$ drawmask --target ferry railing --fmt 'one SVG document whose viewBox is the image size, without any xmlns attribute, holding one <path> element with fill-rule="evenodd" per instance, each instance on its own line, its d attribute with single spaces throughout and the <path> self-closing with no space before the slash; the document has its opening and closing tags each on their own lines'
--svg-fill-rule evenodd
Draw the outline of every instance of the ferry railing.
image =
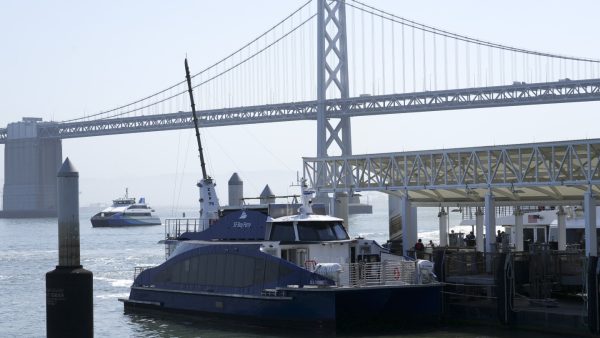
<svg viewBox="0 0 600 338">
<path fill-rule="evenodd" d="M 177 219 L 165 219 L 165 239 L 176 239 L 182 234 L 186 232 L 199 232 L 205 230 L 201 224 L 199 219 L 191 218 L 179 218 Z"/>
<path fill-rule="evenodd" d="M 385 262 L 357 263 L 344 264 L 340 278 L 341 287 L 346 285 L 354 287 L 368 286 L 387 285 L 396 285 L 417 284 L 417 267 L 415 261 L 383 261 Z"/>
<path fill-rule="evenodd" d="M 486 254 L 472 250 L 447 249 L 445 252 L 443 265 L 445 270 L 445 276 L 461 276 L 474 275 L 491 274 L 494 270 L 495 254 Z M 492 266 L 488 268 L 486 265 L 486 255 L 492 262 Z"/>
<path fill-rule="evenodd" d="M 135 280 L 139 274 L 141 274 L 143 271 L 154 267 L 155 266 L 136 266 L 138 267 L 134 267 L 134 273 L 133 278 L 134 282 Z"/>
</svg>

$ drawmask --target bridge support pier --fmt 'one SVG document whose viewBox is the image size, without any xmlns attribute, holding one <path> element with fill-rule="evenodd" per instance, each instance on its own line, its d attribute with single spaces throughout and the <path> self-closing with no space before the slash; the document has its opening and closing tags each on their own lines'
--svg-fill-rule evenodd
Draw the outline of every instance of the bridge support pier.
<svg viewBox="0 0 600 338">
<path fill-rule="evenodd" d="M 13 218 L 40 217 L 57 217 L 57 187 L 56 174 L 62 163 L 62 149 L 61 140 L 57 138 L 40 138 L 38 134 L 38 123 L 42 119 L 24 118 L 23 121 L 9 124 L 7 130 L 8 136 L 5 146 L 4 162 L 5 178 L 3 192 L 3 209 L 0 213 L 0 217 Z"/>
<path fill-rule="evenodd" d="M 348 208 L 349 197 L 347 193 L 341 192 L 337 192 L 332 195 L 331 204 L 332 202 L 333 216 L 343 219 L 347 229 L 349 228 L 348 215 L 349 215 Z"/>
</svg>

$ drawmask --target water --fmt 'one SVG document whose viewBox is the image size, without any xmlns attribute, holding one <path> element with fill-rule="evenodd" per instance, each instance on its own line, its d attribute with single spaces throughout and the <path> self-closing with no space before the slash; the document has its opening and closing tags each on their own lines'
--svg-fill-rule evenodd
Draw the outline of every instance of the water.
<svg viewBox="0 0 600 338">
<path fill-rule="evenodd" d="M 117 228 L 92 228 L 89 220 L 96 209 L 82 208 L 80 212 L 81 264 L 94 273 L 94 331 L 96 337 L 276 337 L 292 335 L 287 332 L 243 326 L 232 326 L 231 322 L 144 315 L 123 314 L 123 304 L 116 300 L 120 297 L 127 297 L 132 280 L 134 266 L 155 265 L 164 261 L 164 247 L 156 243 L 164 237 L 164 228 L 160 226 Z M 44 337 L 46 332 L 45 313 L 45 273 L 52 270 L 58 262 L 57 219 L 0 219 L 0 242 L 2 246 L 0 253 L 0 337 Z M 382 202 L 374 208 L 374 215 L 351 215 L 351 236 L 360 235 L 375 239 L 383 244 L 387 239 L 387 210 Z M 401 337 L 509 337 L 508 333 L 480 329 L 446 328 L 418 332 L 402 333 Z M 419 209 L 420 231 L 425 243 L 434 238 L 437 225 L 436 210 Z M 158 214 L 167 215 L 167 212 L 159 209 Z M 191 210 L 186 210 L 187 216 L 195 213 Z M 399 336 L 399 332 L 390 336 Z M 515 338 L 514 331 L 510 336 Z"/>
</svg>

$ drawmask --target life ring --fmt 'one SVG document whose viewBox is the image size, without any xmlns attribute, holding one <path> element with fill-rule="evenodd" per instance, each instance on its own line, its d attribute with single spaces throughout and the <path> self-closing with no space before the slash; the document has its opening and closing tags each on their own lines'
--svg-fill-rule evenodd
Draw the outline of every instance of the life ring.
<svg viewBox="0 0 600 338">
<path fill-rule="evenodd" d="M 400 271 L 398 267 L 395 267 L 393 273 L 394 274 L 394 278 L 395 280 L 399 280 L 400 278 Z"/>
<path fill-rule="evenodd" d="M 317 262 L 314 260 L 306 260 L 304 263 L 305 268 L 312 271 L 316 268 Z"/>
</svg>

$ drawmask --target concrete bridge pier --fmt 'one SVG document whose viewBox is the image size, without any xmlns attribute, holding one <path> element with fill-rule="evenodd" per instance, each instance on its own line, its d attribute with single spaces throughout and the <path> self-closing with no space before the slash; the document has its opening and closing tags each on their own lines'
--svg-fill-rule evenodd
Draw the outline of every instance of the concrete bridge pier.
<svg viewBox="0 0 600 338">
<path fill-rule="evenodd" d="M 7 128 L 7 137 L 4 156 L 5 178 L 3 192 L 3 209 L 0 213 L 0 217 L 13 218 L 42 217 L 57 217 L 57 186 L 56 175 L 62 163 L 62 144 L 60 138 L 41 138 L 38 132 L 40 125 L 48 125 L 37 118 L 23 118 L 23 121 L 9 124 Z"/>
<path fill-rule="evenodd" d="M 334 205 L 334 211 L 333 215 L 344 220 L 344 224 L 349 228 L 349 214 L 348 210 L 349 197 L 347 193 L 343 192 L 337 192 L 333 194 L 332 204 Z"/>
</svg>

